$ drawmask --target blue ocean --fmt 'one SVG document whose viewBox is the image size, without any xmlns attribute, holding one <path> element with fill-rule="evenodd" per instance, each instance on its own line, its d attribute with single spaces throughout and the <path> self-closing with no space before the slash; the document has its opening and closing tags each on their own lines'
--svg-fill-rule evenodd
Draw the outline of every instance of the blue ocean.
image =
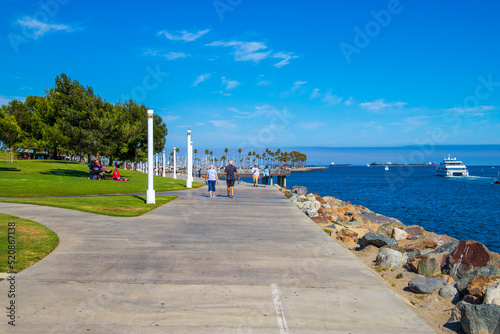
<svg viewBox="0 0 500 334">
<path fill-rule="evenodd" d="M 318 171 L 297 173 L 292 173 L 287 179 L 288 188 L 298 185 L 307 187 L 309 192 L 316 192 L 321 196 L 333 196 L 342 200 L 365 206 L 375 212 L 398 219 L 405 225 L 420 225 L 428 231 L 451 236 L 461 240 L 475 240 L 481 242 L 492 251 L 500 253 L 500 184 L 493 184 L 500 171 L 500 166 L 468 166 L 470 177 L 449 178 L 436 176 L 435 166 L 392 166 L 386 171 L 382 166 L 372 167 L 365 166 L 331 167 L 325 172 Z"/>
</svg>

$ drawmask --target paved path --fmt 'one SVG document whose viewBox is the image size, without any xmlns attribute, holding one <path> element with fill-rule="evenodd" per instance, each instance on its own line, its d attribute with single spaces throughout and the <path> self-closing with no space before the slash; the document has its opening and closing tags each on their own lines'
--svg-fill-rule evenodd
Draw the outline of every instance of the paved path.
<svg viewBox="0 0 500 334">
<path fill-rule="evenodd" d="M 62 239 L 57 249 L 41 262 L 16 275 L 16 311 L 18 316 L 15 329 L 8 325 L 4 307 L 7 302 L 7 281 L 0 282 L 0 305 L 3 309 L 0 324 L 0 333 L 319 333 L 434 333 L 433 327 L 374 273 L 315 225 L 274 187 L 253 187 L 247 183 L 236 186 L 236 198 L 230 199 L 223 196 L 208 198 L 205 187 L 183 192 L 178 199 L 141 217 L 133 218 L 116 218 L 68 210 L 0 202 L 0 212 L 40 222 L 56 232 Z M 221 183 L 219 194 L 225 192 Z"/>
</svg>

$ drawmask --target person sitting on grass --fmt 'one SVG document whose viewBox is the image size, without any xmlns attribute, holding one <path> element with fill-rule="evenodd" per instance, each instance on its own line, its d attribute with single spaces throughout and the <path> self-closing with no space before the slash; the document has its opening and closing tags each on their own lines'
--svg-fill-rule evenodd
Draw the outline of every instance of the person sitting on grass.
<svg viewBox="0 0 500 334">
<path fill-rule="evenodd" d="M 118 170 L 119 169 L 115 167 L 114 171 L 113 172 L 113 178 L 112 178 L 113 180 L 124 181 L 128 181 L 128 179 L 125 179 L 121 178 L 121 176 Z"/>
</svg>

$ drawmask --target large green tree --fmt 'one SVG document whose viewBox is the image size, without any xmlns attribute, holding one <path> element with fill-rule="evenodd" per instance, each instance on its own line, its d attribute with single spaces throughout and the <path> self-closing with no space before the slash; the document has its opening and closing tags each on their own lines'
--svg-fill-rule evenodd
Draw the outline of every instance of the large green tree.
<svg viewBox="0 0 500 334">
<path fill-rule="evenodd" d="M 15 146 L 19 142 L 22 131 L 13 115 L 9 114 L 7 106 L 3 106 L 0 110 L 0 129 L 3 131 L 0 131 L 0 141 L 10 148 L 10 153 L 8 156 L 8 162 L 13 162 L 13 154 Z"/>
</svg>

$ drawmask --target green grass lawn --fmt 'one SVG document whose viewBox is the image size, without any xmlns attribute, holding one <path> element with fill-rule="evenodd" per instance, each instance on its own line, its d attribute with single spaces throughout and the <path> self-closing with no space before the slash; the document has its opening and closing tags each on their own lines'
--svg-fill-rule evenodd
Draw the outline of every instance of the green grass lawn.
<svg viewBox="0 0 500 334">
<path fill-rule="evenodd" d="M 141 215 L 157 208 L 177 198 L 177 196 L 159 195 L 155 195 L 155 204 L 146 204 L 146 195 L 138 195 L 136 196 L 109 196 L 85 197 L 49 198 L 6 198 L 0 199 L 0 202 L 9 202 L 57 207 L 111 216 L 128 217 L 133 217 Z"/>
<path fill-rule="evenodd" d="M 0 272 L 11 272 L 16 273 L 30 266 L 39 261 L 55 249 L 59 242 L 58 236 L 52 231 L 43 225 L 16 217 L 3 214 L 0 214 Z M 8 238 L 10 231 L 11 239 Z M 16 226 L 11 226 L 13 222 Z M 13 265 L 12 269 L 10 265 Z"/>
<path fill-rule="evenodd" d="M 147 187 L 147 174 L 128 170 L 120 170 L 123 178 L 128 178 L 129 182 L 123 182 L 108 180 L 88 180 L 88 165 L 74 162 L 45 160 L 17 160 L 13 163 L 5 163 L 5 152 L 0 151 L 0 197 L 0 201 L 50 206 L 70 209 L 106 215 L 127 217 L 138 216 L 155 209 L 176 198 L 176 196 L 155 195 L 156 204 L 146 204 L 146 195 L 130 195 L 140 193 L 145 194 Z M 53 231 L 37 223 L 0 213 L 0 271 L 18 272 L 39 261 L 48 254 L 58 245 L 59 239 Z M 185 181 L 154 176 L 154 187 L 156 192 L 179 190 L 186 190 Z M 15 222 L 16 257 L 14 269 L 10 269 L 8 264 L 9 248 L 8 232 L 9 222 Z M 32 198 L 44 196 L 73 196 L 56 198 Z M 202 183 L 193 182 L 193 188 L 201 187 Z M 91 196 L 94 195 L 118 195 L 120 194 L 131 194 L 118 196 Z"/>
<path fill-rule="evenodd" d="M 87 195 L 110 194 L 145 193 L 147 189 L 147 174 L 139 172 L 119 169 L 123 178 L 129 178 L 129 182 L 123 182 L 108 180 L 88 180 L 88 168 L 86 164 L 80 164 L 76 162 L 44 160 L 17 160 L 13 163 L 6 163 L 4 158 L 0 163 L 0 182 L 1 186 L 0 197 L 22 197 L 45 196 L 64 196 Z M 154 176 L 154 187 L 156 192 L 186 189 L 184 180 L 165 178 L 158 176 Z M 204 184 L 193 182 L 194 189 Z"/>
</svg>

